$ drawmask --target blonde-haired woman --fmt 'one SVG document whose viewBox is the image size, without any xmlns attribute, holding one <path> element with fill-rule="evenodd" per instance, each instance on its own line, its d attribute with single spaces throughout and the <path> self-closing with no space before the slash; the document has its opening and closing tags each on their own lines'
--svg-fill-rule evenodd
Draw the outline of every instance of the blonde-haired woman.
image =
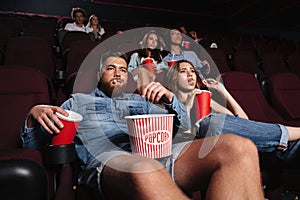
<svg viewBox="0 0 300 200">
<path fill-rule="evenodd" d="M 148 83 L 155 80 L 157 74 L 158 74 L 164 71 L 168 70 L 168 66 L 165 65 L 163 61 L 163 52 L 161 49 L 161 38 L 155 30 L 149 30 L 144 36 L 141 42 L 140 43 L 141 48 L 132 54 L 131 53 L 130 60 L 128 66 L 128 71 L 131 72 L 134 78 L 137 82 L 139 87 Z M 150 65 L 152 66 L 147 66 L 142 62 L 146 59 L 151 59 L 152 64 Z"/>
<path fill-rule="evenodd" d="M 101 41 L 102 37 L 105 33 L 105 31 L 103 27 L 101 26 L 98 16 L 97 16 L 94 14 L 92 14 L 89 18 L 89 19 L 88 23 L 86 27 L 87 27 L 88 32 L 90 32 L 94 33 L 95 37 L 96 42 L 97 41 Z"/>
</svg>

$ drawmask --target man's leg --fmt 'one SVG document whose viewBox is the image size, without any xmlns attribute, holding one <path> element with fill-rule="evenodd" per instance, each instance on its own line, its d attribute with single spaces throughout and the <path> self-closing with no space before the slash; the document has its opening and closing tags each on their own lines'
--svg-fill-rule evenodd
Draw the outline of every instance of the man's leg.
<svg viewBox="0 0 300 200">
<path fill-rule="evenodd" d="M 231 134 L 224 135 L 197 140 L 193 141 L 183 152 L 175 163 L 175 181 L 183 191 L 190 194 L 200 189 L 205 192 L 205 190 L 207 199 L 228 199 L 232 200 L 249 199 L 264 199 L 260 175 L 259 163 L 257 150 L 254 144 L 250 140 Z"/>
<path fill-rule="evenodd" d="M 160 163 L 155 160 L 137 156 L 121 155 L 123 156 L 118 156 L 110 160 L 106 165 L 102 173 L 102 189 L 106 198 L 120 200 L 118 199 L 139 200 L 144 200 L 148 199 L 157 200 L 163 199 L 170 200 L 178 199 L 182 200 L 189 199 L 179 188 L 172 179 L 170 175 Z"/>
</svg>

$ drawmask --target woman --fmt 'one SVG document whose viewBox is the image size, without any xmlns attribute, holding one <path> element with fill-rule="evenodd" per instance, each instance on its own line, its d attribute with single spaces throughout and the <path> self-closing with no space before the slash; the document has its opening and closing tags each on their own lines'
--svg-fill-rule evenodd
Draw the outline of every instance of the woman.
<svg viewBox="0 0 300 200">
<path fill-rule="evenodd" d="M 103 27 L 101 27 L 101 25 L 99 21 L 99 18 L 94 14 L 89 17 L 89 21 L 87 25 L 88 32 L 90 32 L 94 34 L 95 36 L 95 40 L 97 41 L 101 41 L 102 35 L 105 34 L 105 31 Z"/>
<path fill-rule="evenodd" d="M 156 32 L 155 30 L 151 30 L 145 34 L 140 44 L 141 48 L 142 49 L 138 49 L 135 53 L 131 54 L 130 59 L 128 66 L 128 71 L 131 72 L 134 78 L 137 82 L 138 83 L 138 87 L 146 84 L 150 82 L 155 80 L 157 74 L 161 73 L 168 69 L 168 66 L 166 66 L 163 61 L 162 63 L 163 57 L 163 51 L 161 51 L 161 45 L 160 41 L 161 41 L 159 36 Z M 147 58 L 152 58 L 151 61 L 153 63 L 147 66 L 142 62 Z"/>
<path fill-rule="evenodd" d="M 273 152 L 277 150 L 282 150 L 280 156 L 287 158 L 293 157 L 298 149 L 298 145 L 300 137 L 300 127 L 293 127 L 276 124 L 266 123 L 249 120 L 246 114 L 243 110 L 226 89 L 222 83 L 212 79 L 201 80 L 195 68 L 192 63 L 186 60 L 181 60 L 174 63 L 166 75 L 165 80 L 165 85 L 177 96 L 179 100 L 186 105 L 187 111 L 191 113 L 193 112 L 192 108 L 194 104 L 195 95 L 200 91 L 198 90 L 208 88 L 217 90 L 225 99 L 229 106 L 230 110 L 211 100 L 211 106 L 213 113 L 202 119 L 196 122 L 197 132 L 197 137 L 202 138 L 206 136 L 209 136 L 221 134 L 232 133 L 251 139 L 256 145 L 261 152 Z"/>
</svg>

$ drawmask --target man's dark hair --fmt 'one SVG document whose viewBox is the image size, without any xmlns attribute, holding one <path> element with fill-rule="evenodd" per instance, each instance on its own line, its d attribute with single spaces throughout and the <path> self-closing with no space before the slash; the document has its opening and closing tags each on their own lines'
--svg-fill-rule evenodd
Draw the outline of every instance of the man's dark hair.
<svg viewBox="0 0 300 200">
<path fill-rule="evenodd" d="M 79 7 L 74 7 L 76 8 L 72 8 L 71 15 L 72 19 L 74 20 L 76 13 L 80 13 L 79 12 L 83 14 L 84 17 L 86 17 L 86 11 L 83 9 Z"/>
</svg>

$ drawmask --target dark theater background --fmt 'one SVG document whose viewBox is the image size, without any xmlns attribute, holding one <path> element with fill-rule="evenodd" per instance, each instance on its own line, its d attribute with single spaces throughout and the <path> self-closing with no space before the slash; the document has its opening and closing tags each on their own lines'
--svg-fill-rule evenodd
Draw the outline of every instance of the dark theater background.
<svg viewBox="0 0 300 200">
<path fill-rule="evenodd" d="M 89 15 L 96 14 L 105 30 L 103 41 L 116 33 L 136 28 L 151 27 L 169 28 L 179 24 L 197 32 L 199 39 L 205 41 L 205 49 L 207 53 L 196 52 L 200 59 L 207 59 L 215 69 L 223 75 L 223 83 L 243 108 L 250 119 L 272 123 L 281 123 L 285 125 L 300 126 L 300 0 L 178 0 L 65 0 L 0 0 L 0 109 L 2 113 L 0 117 L 0 185 L 0 199 L 44 200 L 61 199 L 79 200 L 84 199 L 95 200 L 92 191 L 79 185 L 76 179 L 81 167 L 72 156 L 65 156 L 63 161 L 54 160 L 37 151 L 22 148 L 19 132 L 31 107 L 38 104 L 60 105 L 72 94 L 76 78 L 86 81 L 87 85 L 77 88 L 79 91 L 88 92 L 95 84 L 94 79 L 90 81 L 91 73 L 95 74 L 94 69 L 78 74 L 79 69 L 85 58 L 99 42 L 83 32 L 70 36 L 63 29 L 66 23 L 71 22 L 70 12 L 73 7 L 82 7 Z M 285 200 L 300 199 L 300 159 L 284 162 L 278 159 L 275 155 L 261 154 L 262 177 L 267 200 Z M 137 47 L 142 38 L 126 43 Z M 219 48 L 210 48 L 213 42 Z M 20 172 L 28 170 L 27 177 Z M 200 200 L 196 195 L 192 200 Z"/>
<path fill-rule="evenodd" d="M 159 25 L 163 26 L 175 23 L 182 23 L 197 28 L 220 30 L 248 33 L 260 35 L 262 34 L 273 35 L 281 37 L 288 37 L 294 39 L 299 39 L 300 24 L 299 23 L 299 16 L 300 2 L 295 0 L 275 1 L 257 0 L 253 1 L 249 0 L 209 0 L 203 1 L 187 0 L 178 2 L 169 0 L 160 1 L 160 0 L 145 1 L 137 0 L 106 0 L 102 1 L 94 0 L 28 0 L 1 0 L 0 5 L 0 11 L 20 12 L 51 15 L 58 16 L 69 16 L 71 8 L 77 6 L 84 8 L 89 13 L 97 13 L 102 20 L 116 20 L 125 23 L 135 23 Z"/>
</svg>

